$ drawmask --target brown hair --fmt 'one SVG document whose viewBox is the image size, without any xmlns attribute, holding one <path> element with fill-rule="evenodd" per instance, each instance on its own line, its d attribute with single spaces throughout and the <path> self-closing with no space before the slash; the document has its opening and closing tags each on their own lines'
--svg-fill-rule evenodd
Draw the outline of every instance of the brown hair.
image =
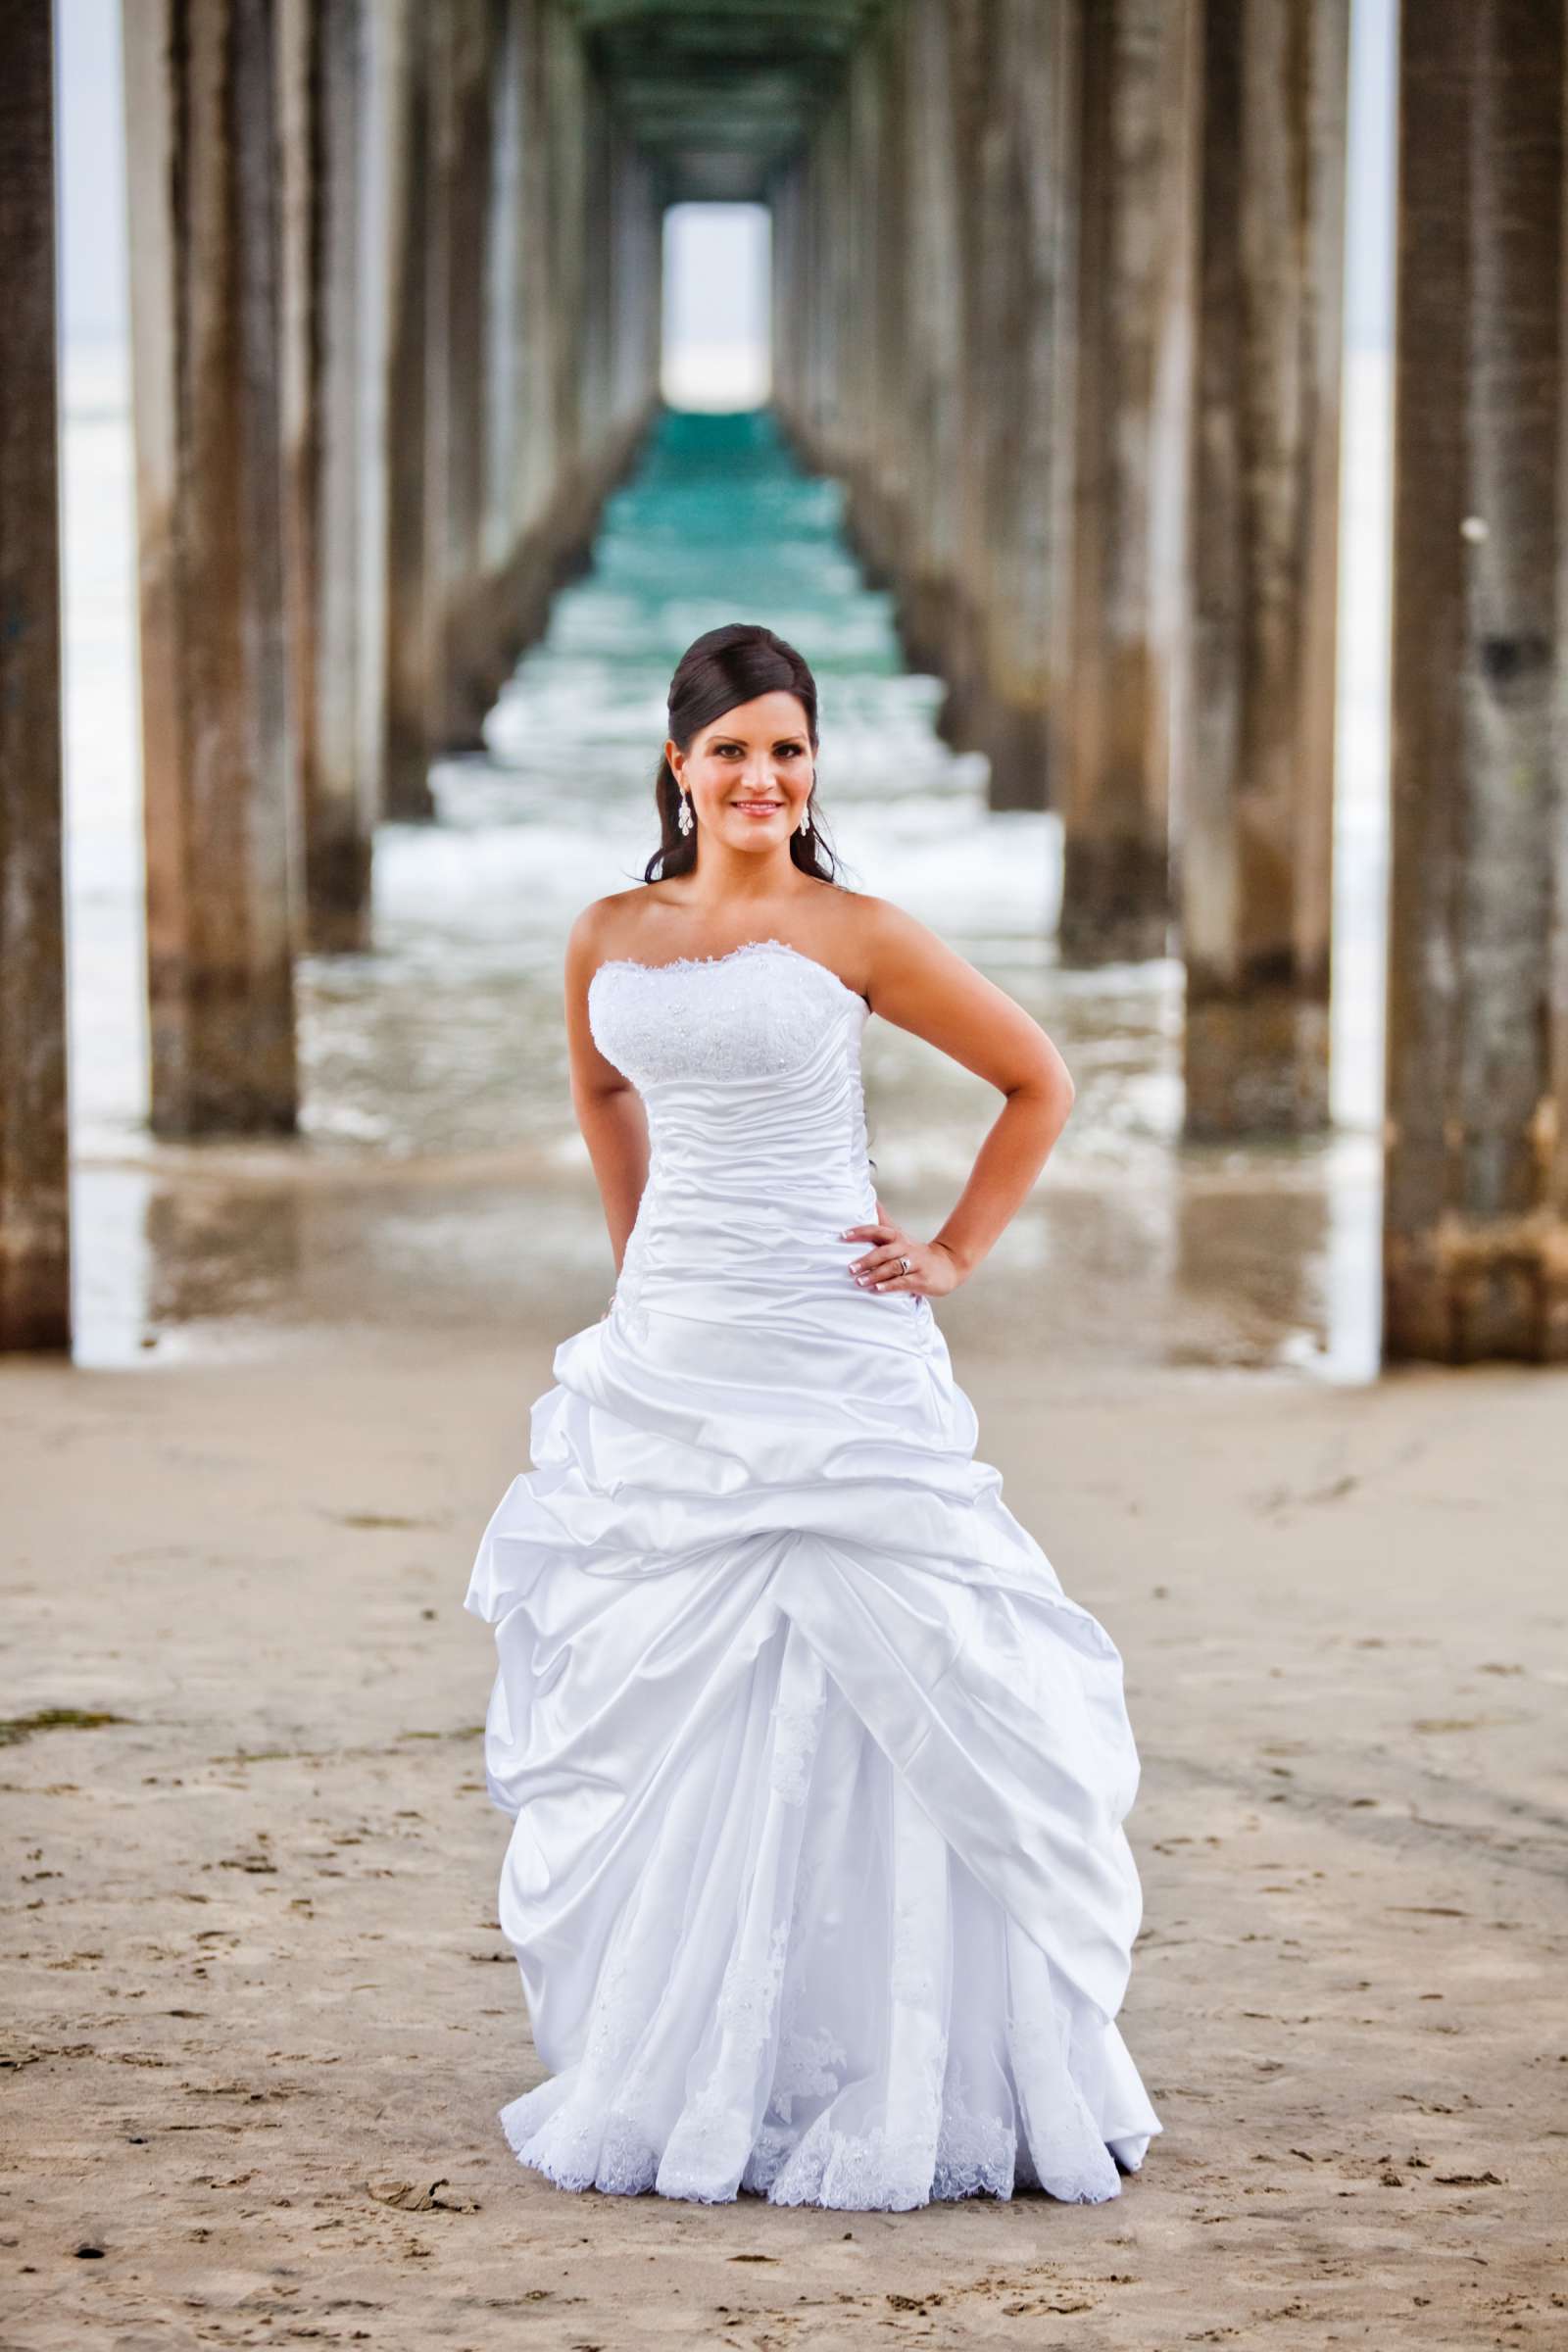
<svg viewBox="0 0 1568 2352">
<path fill-rule="evenodd" d="M 778 689 L 795 695 L 805 708 L 810 751 L 817 750 L 817 694 L 811 671 L 797 650 L 762 624 L 732 622 L 708 631 L 689 646 L 675 668 L 667 697 L 668 736 L 684 751 L 701 728 L 738 705 Z M 678 824 L 681 793 L 667 760 L 662 754 L 654 789 L 661 827 L 661 845 L 648 861 L 642 878 L 649 882 L 692 871 L 697 856 L 697 827 L 684 834 Z M 808 806 L 811 823 L 808 833 L 794 829 L 789 839 L 792 862 L 821 880 L 834 880 L 839 864 L 821 834 L 813 787 Z"/>
</svg>

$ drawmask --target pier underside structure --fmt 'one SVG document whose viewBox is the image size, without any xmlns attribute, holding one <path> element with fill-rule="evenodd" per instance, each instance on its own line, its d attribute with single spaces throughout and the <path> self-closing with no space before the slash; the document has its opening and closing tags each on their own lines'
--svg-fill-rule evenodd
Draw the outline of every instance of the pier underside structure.
<svg viewBox="0 0 1568 2352">
<path fill-rule="evenodd" d="M 299 1114 L 293 976 L 298 955 L 367 947 L 374 825 L 432 817 L 431 760 L 476 743 L 496 692 L 590 552 L 603 500 L 630 466 L 660 406 L 662 216 L 673 203 L 758 202 L 772 218 L 772 405 L 796 452 L 844 483 L 850 537 L 872 579 L 892 590 L 908 662 L 944 679 L 943 734 L 988 756 L 993 806 L 1056 811 L 1065 857 L 1060 956 L 1082 965 L 1173 955 L 1185 968 L 1186 1131 L 1193 1142 L 1317 1134 L 1327 1127 L 1349 0 L 124 0 L 153 1130 L 161 1135 L 289 1133 Z M 1564 611 L 1564 0 L 1424 0 L 1401 9 L 1398 106 L 1391 927 L 1387 1048 L 1385 1344 L 1389 1356 L 1568 1358 L 1568 812 L 1560 709 Z M 0 259 L 9 326 L 0 355 L 0 558 L 7 691 L 0 699 L 0 1348 L 70 1345 L 50 12 L 1 0 Z"/>
</svg>

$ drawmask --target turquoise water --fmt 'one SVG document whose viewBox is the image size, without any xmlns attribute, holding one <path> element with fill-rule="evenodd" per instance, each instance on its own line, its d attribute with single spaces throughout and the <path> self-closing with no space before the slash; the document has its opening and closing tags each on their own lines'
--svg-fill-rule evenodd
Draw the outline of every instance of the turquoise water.
<svg viewBox="0 0 1568 2352">
<path fill-rule="evenodd" d="M 954 754 L 933 732 L 941 682 L 903 669 L 889 597 L 866 588 L 844 543 L 840 487 L 797 468 L 767 415 L 664 414 L 632 477 L 609 501 L 590 570 L 567 587 L 488 718 L 484 753 L 438 764 L 435 825 L 383 825 L 375 845 L 373 951 L 303 962 L 299 989 L 305 1109 L 297 1140 L 158 1146 L 144 1132 L 134 690 L 128 632 L 131 554 L 124 406 L 112 372 L 74 378 L 68 433 L 68 624 L 71 652 L 72 931 L 78 1358 L 101 1363 L 327 1345 L 343 1323 L 518 1324 L 562 1334 L 600 1312 L 613 1268 L 567 1088 L 559 975 L 566 928 L 584 902 L 636 881 L 657 843 L 652 798 L 670 671 L 691 638 L 724 619 L 761 619 L 800 647 L 820 692 L 819 796 L 846 881 L 909 907 L 1019 999 L 1056 1040 L 1078 1085 L 1074 1114 L 1046 1174 L 977 1279 L 942 1306 L 953 1341 L 1096 1363 L 1204 1363 L 1365 1376 L 1372 1364 L 1375 1032 L 1362 992 L 1337 1009 L 1343 1129 L 1325 1144 L 1198 1152 L 1179 1147 L 1181 970 L 1173 960 L 1075 974 L 1057 968 L 1052 937 L 1060 888 L 1059 828 L 1051 814 L 986 809 L 984 759 Z M 909 1224 L 940 1221 L 998 1105 L 992 1090 L 920 1041 L 873 1020 L 865 1034 L 868 1107 L 882 1198 Z M 1346 794 L 1349 956 L 1372 952 L 1379 875 L 1363 782 Z"/>
</svg>

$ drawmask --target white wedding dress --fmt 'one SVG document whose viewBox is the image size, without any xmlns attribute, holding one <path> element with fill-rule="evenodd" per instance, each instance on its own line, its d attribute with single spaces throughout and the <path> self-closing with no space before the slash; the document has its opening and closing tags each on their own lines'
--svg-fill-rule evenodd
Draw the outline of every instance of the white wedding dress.
<svg viewBox="0 0 1568 2352">
<path fill-rule="evenodd" d="M 610 1314 L 562 1342 L 531 1418 L 531 1470 L 514 1478 L 482 1534 L 465 1605 L 494 1625 L 499 1661 L 485 1727 L 489 1794 L 514 1820 L 500 1883 L 500 1925 L 516 1953 L 545 2081 L 500 2110 L 516 2157 L 565 2188 L 887 2209 L 1029 2184 L 1073 2201 L 1112 2198 L 1161 2128 L 1116 2025 L 1143 1902 L 1123 1826 L 1139 1781 L 1118 1650 L 1002 1500 L 1000 1472 L 973 1457 L 977 1422 L 926 1298 L 858 1289 L 846 1269 L 868 1247 L 839 1234 L 876 1216 L 858 1061 L 867 1003 L 813 957 L 767 938 L 716 957 L 600 965 L 587 999 L 594 1039 L 646 1102 L 651 1168 Z"/>
</svg>

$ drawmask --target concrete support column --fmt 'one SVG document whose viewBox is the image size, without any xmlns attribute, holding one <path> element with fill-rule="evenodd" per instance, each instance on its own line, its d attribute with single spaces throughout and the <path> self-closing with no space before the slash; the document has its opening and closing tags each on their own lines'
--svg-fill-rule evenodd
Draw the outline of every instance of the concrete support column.
<svg viewBox="0 0 1568 2352">
<path fill-rule="evenodd" d="M 515 562 L 524 525 L 520 451 L 527 429 L 523 404 L 525 339 L 529 323 L 522 251 L 528 240 L 524 202 L 524 142 L 527 130 L 527 14 L 522 0 L 504 0 L 496 36 L 486 264 L 483 469 L 479 555 L 485 584 L 488 629 L 485 660 L 492 694 L 506 678 L 522 638 L 516 624 Z"/>
<path fill-rule="evenodd" d="M 363 731 L 364 525 L 368 463 L 364 347 L 370 318 L 368 254 L 362 214 L 370 58 L 365 0 L 283 0 L 281 24 L 285 231 L 284 479 L 296 743 L 303 815 L 306 941 L 315 950 L 361 950 L 368 944 L 371 847 L 379 779 L 366 763 Z"/>
<path fill-rule="evenodd" d="M 1568 804 L 1561 678 L 1568 654 L 1568 407 L 1564 400 L 1564 9 L 1524 0 L 1424 0 L 1402 12 L 1396 426 L 1393 818 L 1385 1211 L 1385 1352 L 1393 1358 L 1568 1360 Z"/>
<path fill-rule="evenodd" d="M 1021 221 L 999 235 L 1000 204 L 1007 178 L 1007 125 L 999 69 L 1004 0 L 956 0 L 943 14 L 945 130 L 942 177 L 952 211 L 955 306 L 951 343 L 953 380 L 945 560 L 939 634 L 931 639 L 931 660 L 948 684 L 936 723 L 946 741 L 990 755 L 992 806 L 1037 806 L 1043 795 L 1043 753 L 1015 761 L 998 730 L 989 675 L 989 631 L 1013 535 L 1010 527 L 995 540 L 990 494 L 1004 467 L 1003 415 L 1013 408 L 1018 389 L 1018 320 L 1005 318 L 1007 277 L 1022 241 Z M 931 70 L 916 48 L 917 76 Z"/>
<path fill-rule="evenodd" d="M 802 225 L 802 171 L 797 167 L 771 174 L 768 184 L 771 259 L 769 283 L 770 403 L 779 416 L 793 416 L 799 409 L 800 358 L 796 340 Z"/>
<path fill-rule="evenodd" d="M 391 238 L 385 459 L 386 475 L 385 711 L 382 805 L 388 818 L 417 822 L 434 814 L 428 767 L 438 737 L 436 685 L 438 646 L 435 588 L 427 559 L 428 380 L 434 368 L 429 346 L 433 322 L 431 241 L 427 211 L 432 140 L 431 12 L 415 1 L 404 14 L 390 108 L 394 160 L 388 192 L 394 213 Z"/>
<path fill-rule="evenodd" d="M 616 146 L 605 92 L 596 78 L 590 77 L 586 86 L 583 129 L 586 165 L 582 227 L 583 314 L 577 383 L 577 401 L 585 446 L 596 450 L 604 444 L 611 417 L 612 301 L 610 229 Z"/>
<path fill-rule="evenodd" d="M 291 751 L 280 491 L 280 310 L 276 10 L 271 0 L 215 0 L 191 10 L 172 0 L 125 0 L 124 26 L 137 472 L 153 1128 L 161 1134 L 292 1129 L 297 1105 L 292 961 L 298 917 L 300 846 Z"/>
<path fill-rule="evenodd" d="M 908 162 L 908 25 L 901 11 L 881 17 L 856 50 L 851 69 L 864 84 L 859 97 L 862 136 L 866 140 L 863 235 L 875 259 L 863 316 L 867 343 L 865 395 L 869 413 L 865 457 L 855 502 L 858 542 L 878 586 L 897 578 L 907 522 L 908 498 L 907 385 L 904 363 L 908 324 L 908 279 L 904 256 Z"/>
<path fill-rule="evenodd" d="M 888 423 L 880 409 L 883 376 L 877 340 L 882 285 L 894 270 L 894 251 L 882 247 L 877 198 L 886 145 L 888 81 L 881 44 L 869 33 L 852 52 L 846 64 L 843 107 L 845 197 L 842 247 L 850 282 L 839 298 L 846 303 L 846 331 L 843 350 L 845 408 L 841 467 L 856 514 L 856 541 L 869 576 L 881 573 L 880 560 L 872 551 L 880 529 L 882 503 L 878 491 L 878 447 Z"/>
<path fill-rule="evenodd" d="M 438 605 L 437 730 L 444 749 L 478 749 L 495 685 L 483 551 L 485 482 L 488 245 L 491 226 L 492 123 L 504 25 L 494 0 L 446 0 L 432 13 L 434 135 L 425 198 L 434 256 L 428 361 L 435 373 L 427 418 L 428 557 Z"/>
<path fill-rule="evenodd" d="M 820 158 L 814 142 L 791 169 L 788 177 L 798 196 L 798 228 L 789 313 L 783 335 L 775 334 L 775 353 L 789 362 L 788 404 L 780 404 L 808 460 L 816 463 L 818 398 L 824 331 L 821 311 L 806 299 L 806 288 L 812 282 L 819 239 L 817 189 Z M 775 385 L 782 397 L 787 385 L 782 374 Z"/>
<path fill-rule="evenodd" d="M 511 62 L 517 119 L 517 217 L 513 233 L 513 295 L 511 299 L 511 371 L 517 428 L 511 456 L 513 545 L 521 554 L 548 508 L 555 467 L 550 441 L 550 340 L 561 328 L 550 305 L 550 254 L 543 228 L 550 205 L 550 174 L 543 109 L 543 26 L 535 0 L 514 0 Z M 522 608 L 528 584 L 524 575 L 516 582 L 518 635 L 531 631 L 531 617 Z"/>
<path fill-rule="evenodd" d="M 1077 0 L 1075 334 L 1070 407 L 1073 485 L 1072 560 L 1057 798 L 1064 825 L 1064 882 L 1059 935 L 1062 956 L 1079 964 L 1163 956 L 1170 908 L 1167 873 L 1174 652 L 1161 601 L 1181 567 L 1190 332 L 1195 11 L 1189 0 Z"/>
<path fill-rule="evenodd" d="M 965 424 L 962 401 L 963 258 L 959 230 L 960 173 L 955 101 L 955 19 L 945 0 L 909 0 L 907 232 L 904 248 L 908 341 L 910 470 L 915 492 L 910 504 L 899 606 L 901 634 L 912 665 L 941 673 L 953 636 Z M 835 182 L 825 189 L 824 241 L 838 249 L 832 226 L 840 217 Z M 837 348 L 824 355 L 828 385 L 838 382 Z M 837 117 L 823 127 L 827 139 L 842 124 Z"/>
<path fill-rule="evenodd" d="M 558 311 L 561 327 L 550 346 L 551 374 L 547 389 L 556 475 L 552 490 L 553 517 L 563 578 L 587 562 L 587 541 L 593 508 L 585 483 L 586 445 L 579 394 L 587 281 L 585 244 L 588 180 L 588 144 L 585 134 L 589 73 L 577 26 L 554 0 L 546 0 L 544 15 L 543 104 L 550 194 L 536 231 L 550 242 L 551 301 Z"/>
<path fill-rule="evenodd" d="M 567 324 L 557 299 L 558 272 L 554 225 L 559 199 L 555 166 L 550 94 L 553 24 L 535 0 L 517 0 L 522 9 L 517 69 L 521 76 L 521 219 L 515 247 L 519 399 L 526 426 L 517 459 L 520 534 L 524 549 L 537 549 L 547 537 L 562 477 L 556 388 Z M 530 634 L 542 625 L 549 585 L 544 566 L 535 560 L 520 580 L 519 626 Z"/>
<path fill-rule="evenodd" d="M 617 452 L 633 447 L 648 417 L 652 399 L 657 396 L 661 360 L 662 294 L 662 214 L 656 167 L 622 135 L 617 134 L 612 265 L 613 391 L 611 421 Z"/>
<path fill-rule="evenodd" d="M 1196 416 L 1191 523 L 1191 673 L 1178 755 L 1179 882 L 1187 984 L 1187 1130 L 1195 1138 L 1318 1129 L 1326 1122 L 1345 157 L 1349 0 L 1202 0 Z"/>
<path fill-rule="evenodd" d="M 949 657 L 950 693 L 942 723 L 949 740 L 989 756 L 993 808 L 1043 808 L 1060 792 L 1054 772 L 1062 695 L 1057 628 L 1068 602 L 1072 465 L 1065 397 L 1071 352 L 1077 32 L 1070 7 L 1040 12 L 1026 0 L 972 0 L 962 15 L 956 82 L 963 286 L 958 598 Z"/>
<path fill-rule="evenodd" d="M 54 108 L 51 11 L 34 0 L 0 0 L 0 282 L 6 297 L 5 331 L 0 336 L 0 614 L 3 618 L 4 692 L 0 694 L 0 1349 L 66 1349 L 71 1338 L 66 986 L 63 888 L 63 789 L 57 434 Z"/>
<path fill-rule="evenodd" d="M 806 293 L 811 278 L 816 230 L 813 186 L 815 175 L 812 152 L 808 149 L 804 157 L 775 178 L 776 201 L 788 229 L 787 243 L 775 249 L 775 303 L 772 337 L 775 404 L 796 438 L 806 443 L 808 457 L 811 451 L 810 416 L 815 378 L 818 320 Z"/>
</svg>

